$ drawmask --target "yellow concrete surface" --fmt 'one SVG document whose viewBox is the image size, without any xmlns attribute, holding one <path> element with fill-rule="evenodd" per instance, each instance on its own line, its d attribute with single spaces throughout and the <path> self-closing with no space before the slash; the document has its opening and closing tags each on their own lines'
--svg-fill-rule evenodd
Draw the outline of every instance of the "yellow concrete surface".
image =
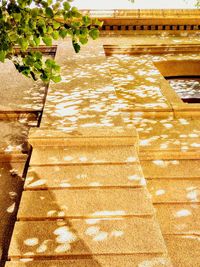
<svg viewBox="0 0 200 267">
<path fill-rule="evenodd" d="M 19 258 L 28 258 L 41 259 L 49 256 L 53 259 L 59 256 L 65 258 L 71 255 L 90 255 L 113 254 L 155 253 L 165 253 L 166 249 L 160 231 L 159 227 L 154 218 L 126 218 L 110 219 L 91 219 L 83 220 L 53 221 L 20 222 L 16 222 L 9 251 L 9 257 L 13 260 Z M 147 236 L 151 236 L 151 238 L 147 238 Z"/>
<path fill-rule="evenodd" d="M 81 53 L 77 55 L 68 47 L 65 41 L 58 46 L 56 58 L 61 66 L 62 81 L 58 84 L 50 84 L 40 130 L 30 134 L 30 140 L 33 144 L 33 148 L 27 180 L 18 215 L 19 222 L 15 224 L 8 257 L 12 260 L 32 258 L 39 260 L 45 260 L 68 259 L 70 255 L 75 258 L 99 255 L 115 256 L 125 255 L 122 266 L 127 263 L 126 255 L 133 255 L 138 265 L 141 260 L 143 264 L 166 264 L 167 250 L 154 211 L 151 200 L 146 188 L 138 157 L 138 137 L 134 125 L 126 126 L 121 113 L 123 102 L 117 98 L 110 71 L 110 66 L 105 56 L 101 38 L 95 45 L 91 44 L 83 48 Z M 32 180 L 36 185 L 35 191 L 30 190 Z M 88 143 L 84 143 L 86 139 L 91 138 Z M 141 255 L 141 259 L 137 258 L 136 255 Z M 156 255 L 162 258 L 156 260 Z M 157 94 L 162 97 L 158 89 Z M 142 255 L 146 254 L 146 260 Z M 66 188 L 71 185 L 72 189 Z M 119 143 L 116 138 L 120 138 Z"/>
<path fill-rule="evenodd" d="M 157 212 L 157 216 L 161 227 L 161 229 L 164 234 L 185 235 L 194 235 L 199 236 L 200 230 L 200 222 L 199 218 L 200 214 L 200 207 L 199 203 L 187 204 L 180 203 L 178 204 L 168 204 L 164 203 L 162 204 L 156 204 L 155 207 Z"/>
<path fill-rule="evenodd" d="M 175 179 L 197 179 L 197 182 L 200 177 L 200 167 L 199 160 L 192 160 L 194 159 L 188 160 L 176 160 L 170 159 L 172 160 L 167 160 L 157 159 L 159 160 L 147 161 L 141 161 L 142 168 L 145 178 L 149 178 L 149 179 L 153 178 L 166 179 L 170 178 L 170 179 L 174 178 Z"/>
<path fill-rule="evenodd" d="M 61 165 L 96 164 L 114 163 L 116 164 L 121 163 L 125 164 L 138 162 L 138 157 L 134 147 L 128 146 L 113 146 L 107 147 L 103 146 L 99 147 L 92 147 L 88 146 L 86 149 L 78 147 L 73 147 L 73 149 L 69 147 L 38 147 L 34 149 L 32 155 L 30 163 L 31 166 L 40 165 L 38 166 L 45 165 L 52 165 L 63 164 Z"/>
<path fill-rule="evenodd" d="M 31 133 L 30 138 L 33 148 L 27 179 L 18 216 L 19 221 L 15 225 L 9 252 L 10 260 L 35 259 L 40 267 L 40 260 L 46 260 L 45 264 L 62 265 L 66 262 L 52 262 L 52 260 L 69 260 L 70 256 L 80 261 L 70 262 L 73 266 L 84 266 L 85 261 L 81 263 L 82 258 L 87 258 L 87 266 L 131 266 L 129 257 L 133 257 L 134 266 L 146 266 L 151 265 L 160 267 L 166 265 L 167 251 L 163 236 L 175 267 L 199 266 L 199 258 L 198 238 L 199 232 L 199 190 L 200 124 L 197 116 L 200 109 L 197 105 L 189 105 L 182 102 L 174 93 L 159 71 L 163 72 L 161 62 L 175 62 L 176 68 L 182 59 L 186 65 L 192 60 L 199 61 L 199 53 L 178 52 L 181 43 L 189 50 L 191 43 L 196 50 L 200 42 L 199 36 L 182 36 L 134 35 L 127 37 L 102 37 L 95 44 L 89 43 L 78 56 L 68 46 L 68 40 L 58 45 L 56 58 L 61 67 L 62 82 L 55 84 L 50 84 L 40 130 Z M 103 45 L 114 45 L 124 48 L 143 45 L 143 55 L 114 55 L 106 59 Z M 143 160 L 141 164 L 144 168 L 144 177 L 148 179 L 148 188 L 152 194 L 152 200 L 157 211 L 155 216 L 151 201 L 147 192 L 140 165 L 139 158 Z M 146 54 L 144 45 L 155 48 L 157 43 L 165 54 L 155 55 Z M 168 44 L 173 47 L 176 54 L 166 50 Z M 94 261 L 94 257 L 104 255 L 107 259 L 100 258 Z M 111 261 L 111 255 L 121 258 Z M 139 155 L 137 140 L 139 134 Z M 35 266 L 33 261 L 27 266 Z M 156 258 L 156 253 L 160 259 Z"/>
<path fill-rule="evenodd" d="M 126 128 L 122 126 L 115 127 L 101 127 L 85 128 L 81 128 L 78 130 L 66 133 L 59 131 L 45 130 L 41 128 L 37 129 L 32 129 L 32 131 L 29 135 L 29 142 L 33 147 L 42 146 L 50 146 L 54 145 L 63 146 L 78 146 L 82 147 L 89 146 L 110 146 L 119 145 L 117 146 L 124 145 L 133 145 L 138 146 L 138 135 L 136 130 L 134 127 L 130 128 Z"/>
<path fill-rule="evenodd" d="M 78 166 L 36 166 L 29 168 L 25 183 L 25 190 L 51 189 L 66 188 L 74 188 L 113 187 L 139 187 L 145 185 L 146 183 L 139 163 L 132 163 L 134 164 L 118 165 L 111 165 L 107 164 L 101 165 L 90 165 L 86 166 L 82 165 Z"/>
<path fill-rule="evenodd" d="M 197 266 L 199 265 L 199 257 L 200 253 L 199 248 L 199 237 L 195 235 L 189 234 L 187 235 L 176 235 L 178 236 L 170 235 L 166 235 L 164 236 L 169 252 L 169 254 L 172 260 L 173 265 L 176 266 L 182 266 L 186 267 Z"/>
<path fill-rule="evenodd" d="M 23 192 L 19 211 L 18 212 L 18 220 L 40 220 L 49 218 L 53 219 L 62 218 L 90 217 L 88 218 L 109 217 L 113 217 L 144 216 L 153 215 L 154 211 L 151 202 L 150 196 L 145 188 L 137 188 L 127 189 L 129 188 L 122 189 L 118 188 L 116 189 L 101 189 L 103 190 L 95 189 L 67 190 L 65 189 L 61 190 L 42 191 L 27 191 Z"/>
<path fill-rule="evenodd" d="M 149 191 L 152 196 L 152 199 L 153 203 L 200 203 L 200 180 L 194 180 L 190 179 L 186 180 L 180 179 L 179 180 L 175 179 L 154 179 L 147 182 Z"/>
<path fill-rule="evenodd" d="M 133 255 L 120 255 L 100 256 L 92 255 L 85 259 L 81 259 L 71 260 L 70 259 L 55 261 L 44 261 L 36 260 L 38 261 L 16 262 L 18 261 L 12 262 L 7 262 L 6 267 L 43 267 L 47 265 L 50 267 L 67 267 L 65 266 L 74 267 L 98 267 L 102 266 L 109 267 L 111 266 L 116 267 L 120 266 L 129 267 L 151 264 L 155 267 L 172 267 L 172 265 L 169 259 L 165 255 L 159 254 L 161 255 L 151 254 L 147 255 L 143 254 L 137 255 L 131 254 Z"/>
</svg>

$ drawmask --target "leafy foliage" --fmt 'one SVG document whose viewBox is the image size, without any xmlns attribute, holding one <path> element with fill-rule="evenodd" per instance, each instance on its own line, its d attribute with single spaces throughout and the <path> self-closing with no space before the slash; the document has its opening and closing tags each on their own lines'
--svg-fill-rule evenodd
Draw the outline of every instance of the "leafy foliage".
<svg viewBox="0 0 200 267">
<path fill-rule="evenodd" d="M 12 60 L 18 71 L 25 75 L 34 79 L 40 78 L 44 81 L 52 80 L 55 82 L 59 82 L 61 78 L 58 72 L 60 68 L 53 59 L 44 60 L 41 52 L 30 49 L 38 46 L 43 42 L 46 46 L 51 46 L 53 41 L 67 36 L 71 37 L 73 46 L 75 51 L 79 52 L 81 46 L 87 43 L 89 38 L 95 39 L 99 37 L 99 32 L 98 28 L 103 24 L 97 20 L 81 14 L 76 8 L 71 6 L 71 0 L 66 1 L 62 0 L 52 1 L 54 0 L 2 0 L 0 3 L 0 61 L 4 62 L 6 58 Z M 18 47 L 20 52 L 16 53 L 16 47 Z"/>
<path fill-rule="evenodd" d="M 198 8 L 200 7 L 200 0 L 196 0 L 195 6 Z"/>
</svg>

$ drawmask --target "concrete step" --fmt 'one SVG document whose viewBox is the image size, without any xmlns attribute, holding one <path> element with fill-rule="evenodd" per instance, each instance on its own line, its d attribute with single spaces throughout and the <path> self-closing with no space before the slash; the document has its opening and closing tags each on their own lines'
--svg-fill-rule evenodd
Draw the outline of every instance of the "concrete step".
<svg viewBox="0 0 200 267">
<path fill-rule="evenodd" d="M 133 163 L 138 162 L 137 152 L 134 147 L 126 146 L 120 146 L 118 147 L 112 146 L 108 147 L 90 147 L 84 148 L 76 147 L 72 148 L 62 147 L 40 147 L 34 148 L 30 162 L 30 166 L 37 165 L 41 166 L 42 165 L 56 165 L 60 164 L 67 165 L 79 165 L 96 164 L 115 163 L 113 164 L 121 163 L 125 164 L 126 163 Z"/>
<path fill-rule="evenodd" d="M 141 161 L 142 168 L 145 178 L 149 178 L 155 179 L 153 178 L 166 179 L 170 178 L 181 179 L 196 179 L 200 178 L 200 160 L 165 160 L 159 159 L 157 160 Z"/>
<path fill-rule="evenodd" d="M 65 266 L 72 267 L 101 267 L 99 266 L 108 267 L 117 267 L 121 266 L 126 267 L 140 266 L 144 266 L 148 264 L 149 266 L 153 265 L 155 267 L 172 267 L 170 260 L 165 255 L 161 254 L 160 255 L 154 254 L 141 254 L 139 255 L 135 254 L 130 255 L 118 255 L 98 256 L 92 255 L 91 257 L 79 259 L 69 260 L 71 259 L 61 260 L 55 260 L 39 261 L 41 260 L 24 262 L 11 261 L 6 263 L 6 267 L 43 267 L 48 265 L 50 267 L 67 267 Z"/>
<path fill-rule="evenodd" d="M 193 267 L 200 266 L 200 262 L 199 257 L 200 253 L 199 238 L 200 237 L 190 234 L 186 235 L 164 235 L 164 237 L 169 253 L 169 257 L 170 255 L 173 265 L 173 266 L 188 267 Z"/>
<path fill-rule="evenodd" d="M 149 192 L 152 196 L 153 203 L 200 203 L 200 180 L 194 180 L 190 179 L 186 180 L 169 179 L 165 180 L 161 179 L 154 179 L 152 180 L 148 180 L 148 184 L 147 182 Z"/>
<path fill-rule="evenodd" d="M 2 63 L 0 66 L 0 77 L 1 83 L 0 87 L 1 91 L 1 99 L 0 110 L 6 111 L 6 110 L 10 111 L 15 110 L 37 111 L 37 110 L 41 111 L 43 107 L 45 95 L 47 87 L 41 80 L 34 81 L 26 77 L 21 75 L 16 69 L 12 62 L 7 60 L 4 65 Z"/>
<path fill-rule="evenodd" d="M 89 146 L 115 146 L 113 145 L 119 146 L 124 145 L 129 146 L 138 145 L 138 135 L 135 127 L 127 128 L 124 126 L 117 126 L 107 127 L 101 127 L 83 128 L 79 127 L 76 131 L 68 132 L 64 132 L 60 130 L 55 130 L 43 128 L 37 129 L 32 129 L 29 135 L 29 141 L 33 147 L 44 146 L 78 146 L 82 147 Z"/>
<path fill-rule="evenodd" d="M 56 259 L 60 258 L 65 259 L 70 256 L 87 255 L 132 254 L 166 253 L 166 248 L 159 227 L 154 218 L 137 218 L 100 219 L 75 220 L 59 221 L 16 222 L 10 246 L 9 253 L 9 259 L 14 260 L 24 258 L 43 259 L 47 258 Z"/>
<path fill-rule="evenodd" d="M 199 236 L 200 234 L 200 204 L 158 204 L 154 206 L 156 208 L 157 214 L 157 218 L 161 228 L 163 234 L 174 234 L 181 235 L 179 234 L 187 235 L 191 235 L 193 234 Z"/>
<path fill-rule="evenodd" d="M 145 159 L 152 159 L 160 156 L 160 158 L 165 159 L 169 158 L 169 155 L 173 156 L 174 154 L 174 159 L 183 159 L 188 157 L 188 159 L 196 158 L 200 159 L 200 144 L 199 140 L 200 134 L 200 125 L 199 120 L 183 119 L 165 119 L 161 120 L 145 119 L 138 118 L 133 119 L 133 123 L 137 130 L 139 134 L 139 138 L 140 140 L 139 144 L 140 148 L 140 156 Z"/>
<path fill-rule="evenodd" d="M 200 136 L 200 124 L 198 119 L 195 120 L 191 119 L 184 118 L 176 119 L 172 118 L 160 119 L 152 119 L 136 118 L 136 117 L 132 119 L 133 126 L 134 125 L 135 126 L 139 134 L 140 141 L 150 137 L 153 141 L 160 139 L 165 140 L 169 139 L 180 140 L 184 140 L 194 139 L 198 140 Z"/>
<path fill-rule="evenodd" d="M 27 144 L 26 146 L 29 127 L 26 123 L 21 123 L 18 121 L 0 121 L 0 137 L 1 135 L 0 142 L 0 153 L 3 154 L 21 154 L 23 150 L 24 151 L 27 151 Z"/>
<path fill-rule="evenodd" d="M 159 136 L 156 140 L 152 135 L 151 137 L 144 139 L 140 139 L 139 146 L 139 155 L 140 159 L 144 160 L 157 159 L 200 159 L 200 143 L 199 139 L 193 139 L 195 138 L 189 139 L 167 139 L 163 140 Z"/>
<path fill-rule="evenodd" d="M 0 162 L 0 177 L 5 177 L 5 181 L 4 178 L 1 178 L 1 182 L 5 182 L 5 186 L 8 178 L 11 182 L 13 179 L 13 177 L 22 177 L 24 171 L 25 163 L 11 162 L 7 162 L 7 163 L 2 162 L 1 164 Z M 2 189 L 4 186 L 1 186 Z"/>
<path fill-rule="evenodd" d="M 140 152 L 145 151 L 165 151 L 163 152 L 172 151 L 180 151 L 180 153 L 185 153 L 191 151 L 200 151 L 200 143 L 199 139 L 186 139 L 188 140 L 182 139 L 167 139 L 161 140 L 163 139 L 158 137 L 156 140 L 152 137 L 151 137 L 144 139 L 140 139 L 139 146 L 141 147 L 139 148 Z"/>
<path fill-rule="evenodd" d="M 139 156 L 140 160 L 161 160 L 159 159 L 166 160 L 195 160 L 200 159 L 200 150 L 186 150 L 188 151 L 172 150 L 155 150 L 148 149 L 146 150 L 140 151 Z"/>
<path fill-rule="evenodd" d="M 28 157 L 28 155 L 27 154 L 17 153 L 0 153 L 0 164 L 4 163 L 6 164 L 13 163 L 17 163 L 21 164 L 25 163 Z"/>
<path fill-rule="evenodd" d="M 49 218 L 53 219 L 64 218 L 92 218 L 113 217 L 120 216 L 118 217 L 135 216 L 150 216 L 154 214 L 154 210 L 151 201 L 150 196 L 145 188 L 133 188 L 127 189 L 92 189 L 70 190 L 69 189 L 48 191 L 44 190 L 40 191 L 24 191 L 22 197 L 18 214 L 18 220 L 41 220 Z"/>
<path fill-rule="evenodd" d="M 145 185 L 146 183 L 139 163 L 132 163 L 134 164 L 114 165 L 90 165 L 86 166 L 82 165 L 78 166 L 34 166 L 29 168 L 27 176 L 25 181 L 25 185 L 24 189 L 27 190 L 53 189 L 64 188 L 74 188 L 97 187 L 140 187 Z"/>
</svg>

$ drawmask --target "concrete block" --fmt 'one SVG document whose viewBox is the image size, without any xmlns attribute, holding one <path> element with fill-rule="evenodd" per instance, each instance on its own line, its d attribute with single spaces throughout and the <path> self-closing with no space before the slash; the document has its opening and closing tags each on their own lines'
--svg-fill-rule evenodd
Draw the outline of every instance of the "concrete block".
<svg viewBox="0 0 200 267">
<path fill-rule="evenodd" d="M 110 219 L 97 219 L 77 220 L 59 221 L 17 222 L 15 226 L 9 251 L 9 258 L 12 260 L 23 258 L 44 259 L 50 256 L 52 260 L 61 257 L 65 259 L 71 256 L 86 255 L 131 254 L 166 253 L 166 248 L 158 225 L 155 221 L 155 218 L 125 218 Z"/>
<path fill-rule="evenodd" d="M 166 179 L 170 178 L 179 179 L 196 179 L 200 178 L 200 167 L 199 160 L 187 160 L 189 159 L 183 160 L 174 160 L 176 159 L 166 160 L 159 159 L 157 160 L 141 161 L 142 168 L 145 178 L 154 179 L 158 178 L 161 179 Z"/>
<path fill-rule="evenodd" d="M 152 207 L 150 196 L 145 188 L 122 189 L 118 188 L 116 189 L 92 189 L 70 190 L 67 189 L 63 190 L 54 190 L 48 191 L 44 190 L 40 191 L 25 191 L 23 192 L 19 210 L 17 216 L 19 220 L 41 220 L 49 218 L 53 219 L 64 218 L 92 218 L 113 217 L 142 216 L 154 215 L 153 205 Z"/>
<path fill-rule="evenodd" d="M 65 133 L 61 131 L 49 130 L 41 129 L 43 128 L 37 129 L 32 129 L 31 134 L 29 134 L 29 142 L 33 147 L 42 146 L 53 146 L 51 145 L 60 146 L 78 146 L 82 147 L 89 146 L 118 146 L 125 145 L 125 146 L 129 145 L 133 146 L 133 145 L 137 147 L 138 143 L 138 137 L 136 129 L 133 126 L 132 129 L 121 126 L 116 127 L 101 127 L 83 128 L 70 133 Z"/>
<path fill-rule="evenodd" d="M 132 163 L 134 164 L 112 165 L 105 164 L 103 165 L 90 165 L 86 166 L 82 165 L 78 166 L 34 166 L 29 168 L 28 173 L 26 177 L 24 189 L 27 190 L 50 189 L 69 188 L 85 188 L 96 187 L 100 188 L 107 187 L 140 187 L 145 185 L 146 183 L 139 163 Z"/>
<path fill-rule="evenodd" d="M 11 61 L 7 60 L 4 64 L 0 63 L 0 72 L 1 88 L 0 86 L 1 94 L 1 99 L 0 110 L 5 110 L 10 111 L 15 110 L 19 111 L 20 110 L 32 111 L 37 110 L 42 110 L 44 102 L 44 98 L 46 90 L 47 89 L 44 83 L 40 80 L 34 82 L 33 80 L 26 77 L 17 71 L 14 65 Z"/>
<path fill-rule="evenodd" d="M 1 135 L 0 144 L 0 153 L 5 154 L 17 154 L 22 153 L 22 152 L 26 147 L 27 139 L 29 128 L 26 123 L 21 123 L 17 121 L 0 121 L 0 137 Z"/>
<path fill-rule="evenodd" d="M 147 186 L 149 191 L 152 196 L 152 199 L 153 203 L 200 203 L 200 181 L 198 180 L 186 180 L 178 179 L 180 180 L 173 179 L 169 179 L 165 180 L 161 179 L 154 179 L 152 180 L 148 180 Z"/>
<path fill-rule="evenodd" d="M 159 255 L 155 254 L 141 254 L 139 255 L 135 254 L 130 255 L 117 255 L 97 256 L 93 255 L 87 258 L 77 259 L 56 260 L 52 260 L 42 261 L 39 260 L 35 261 L 29 261 L 23 262 L 11 261 L 6 263 L 6 267 L 43 267 L 47 265 L 50 267 L 67 267 L 65 266 L 72 267 L 98 267 L 102 266 L 107 267 L 111 267 L 109 266 L 116 267 L 121 266 L 126 267 L 141 266 L 145 264 L 153 264 L 154 267 L 172 267 L 172 263 L 168 257 L 162 254 Z"/>
<path fill-rule="evenodd" d="M 56 165 L 60 164 L 65 165 L 80 165 L 95 164 L 116 163 L 114 164 L 120 163 L 122 164 L 139 162 L 138 161 L 137 153 L 134 147 L 126 146 L 111 146 L 109 147 L 87 147 L 87 149 L 79 147 L 75 147 L 71 148 L 67 147 L 42 147 L 34 148 L 31 158 L 30 163 L 31 166 L 36 165 L 40 166 L 43 165 Z"/>
<path fill-rule="evenodd" d="M 172 262 L 174 266 L 185 266 L 183 267 L 199 266 L 200 261 L 199 258 L 200 252 L 199 241 L 199 237 L 191 234 L 187 234 L 189 235 L 178 236 L 180 235 L 166 235 L 164 236 Z"/>
<path fill-rule="evenodd" d="M 160 160 L 192 160 L 199 159 L 200 157 L 200 152 L 198 151 L 172 151 L 174 150 L 168 151 L 161 151 L 157 150 L 159 151 L 141 151 L 139 154 L 139 156 L 140 160 L 144 161 L 151 160 L 155 161 Z"/>
<path fill-rule="evenodd" d="M 161 228 L 161 230 L 163 234 L 179 235 L 194 235 L 199 236 L 200 234 L 200 207 L 199 203 L 197 204 L 168 204 L 162 203 L 164 204 L 157 204 L 153 206 L 155 207 L 157 214 L 157 218 Z"/>
</svg>

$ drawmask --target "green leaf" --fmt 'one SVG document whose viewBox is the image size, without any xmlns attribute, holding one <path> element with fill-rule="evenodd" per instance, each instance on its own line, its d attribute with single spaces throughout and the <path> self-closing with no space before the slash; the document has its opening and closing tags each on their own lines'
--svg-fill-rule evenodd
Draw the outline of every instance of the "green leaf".
<svg viewBox="0 0 200 267">
<path fill-rule="evenodd" d="M 14 33 L 13 32 L 10 36 L 9 34 L 9 38 L 12 42 L 16 42 L 18 38 L 18 35 Z"/>
<path fill-rule="evenodd" d="M 42 58 L 42 53 L 40 51 L 36 51 L 35 53 L 34 51 L 34 55 L 37 60 L 43 59 Z"/>
<path fill-rule="evenodd" d="M 38 70 L 42 69 L 42 62 L 40 61 L 38 61 L 34 63 L 34 68 Z"/>
<path fill-rule="evenodd" d="M 50 68 L 51 68 L 55 65 L 55 61 L 52 59 L 47 59 L 45 62 L 46 66 Z"/>
<path fill-rule="evenodd" d="M 71 7 L 69 3 L 68 2 L 64 2 L 63 5 L 64 9 L 68 11 L 69 11 Z"/>
<path fill-rule="evenodd" d="M 15 13 L 14 12 L 13 17 L 15 20 L 16 21 L 20 22 L 18 21 L 20 21 L 22 17 L 21 13 Z"/>
<path fill-rule="evenodd" d="M 37 17 L 39 12 L 38 13 L 38 8 L 33 8 L 33 10 L 32 8 L 30 12 L 32 19 L 33 19 Z"/>
<path fill-rule="evenodd" d="M 67 36 L 67 32 L 68 33 L 66 29 L 61 29 L 59 32 L 60 37 L 62 37 L 63 39 Z"/>
<path fill-rule="evenodd" d="M 47 29 L 47 33 L 50 34 L 53 32 L 53 28 L 50 26 L 48 26 Z"/>
<path fill-rule="evenodd" d="M 89 33 L 90 37 L 94 40 L 98 38 L 99 36 L 99 30 L 95 28 L 94 28 L 90 30 Z"/>
<path fill-rule="evenodd" d="M 58 29 L 60 27 L 60 23 L 56 21 L 53 22 L 53 27 L 54 29 Z"/>
<path fill-rule="evenodd" d="M 73 40 L 72 42 L 74 49 L 76 53 L 79 53 L 80 49 L 80 45 L 75 41 Z"/>
<path fill-rule="evenodd" d="M 49 36 L 44 36 L 42 39 L 44 43 L 48 46 L 52 46 L 52 38 Z"/>
<path fill-rule="evenodd" d="M 87 16 L 83 16 L 82 20 L 85 25 L 87 26 L 91 24 L 91 19 Z"/>
<path fill-rule="evenodd" d="M 52 0 L 47 0 L 48 5 L 50 6 L 53 2 Z"/>
<path fill-rule="evenodd" d="M 18 41 L 18 43 L 22 50 L 25 51 L 28 49 L 28 45 L 29 45 L 27 40 L 23 38 L 19 38 Z"/>
<path fill-rule="evenodd" d="M 6 54 L 4 50 L 3 52 L 1 49 L 0 54 L 0 61 L 4 63 Z"/>
<path fill-rule="evenodd" d="M 34 61 L 34 60 L 33 56 L 27 55 L 29 56 L 26 56 L 23 60 L 24 64 L 29 66 L 33 65 Z"/>
<path fill-rule="evenodd" d="M 93 22 L 93 24 L 99 27 L 102 27 L 104 22 L 102 21 L 97 20 L 99 19 L 95 19 Z"/>
<path fill-rule="evenodd" d="M 54 16 L 53 10 L 49 7 L 48 6 L 45 10 L 46 15 L 51 18 Z"/>
<path fill-rule="evenodd" d="M 83 45 L 87 44 L 88 40 L 88 38 L 83 36 L 80 36 L 79 39 L 80 43 Z"/>
<path fill-rule="evenodd" d="M 53 34 L 51 34 L 54 40 L 55 40 L 59 39 L 59 32 L 55 31 L 53 32 L 51 33 Z"/>
<path fill-rule="evenodd" d="M 38 38 L 34 36 L 33 39 L 37 47 L 38 46 L 40 45 L 40 38 Z"/>
<path fill-rule="evenodd" d="M 62 80 L 60 75 L 56 75 L 58 76 L 51 76 L 51 80 L 56 83 L 60 82 Z"/>
</svg>

